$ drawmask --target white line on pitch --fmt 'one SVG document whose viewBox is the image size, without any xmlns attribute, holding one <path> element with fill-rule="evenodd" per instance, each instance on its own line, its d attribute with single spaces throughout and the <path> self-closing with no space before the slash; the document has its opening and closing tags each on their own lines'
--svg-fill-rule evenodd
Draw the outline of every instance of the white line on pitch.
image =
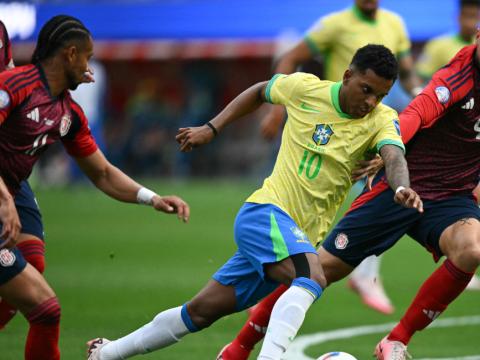
<svg viewBox="0 0 480 360">
<path fill-rule="evenodd" d="M 285 359 L 298 360 L 312 360 L 312 358 L 304 354 L 304 350 L 311 345 L 319 344 L 334 340 L 342 339 L 346 339 L 358 336 L 379 333 L 385 333 L 391 330 L 397 323 L 387 323 L 387 324 L 363 326 L 339 329 L 325 332 L 321 332 L 309 335 L 303 335 L 298 337 L 293 341 L 285 355 Z M 467 326 L 480 324 L 480 316 L 467 316 L 454 318 L 438 319 L 427 328 L 441 328 L 457 326 Z M 480 355 L 473 355 L 465 357 L 426 359 L 418 359 L 421 360 L 480 360 Z"/>
</svg>

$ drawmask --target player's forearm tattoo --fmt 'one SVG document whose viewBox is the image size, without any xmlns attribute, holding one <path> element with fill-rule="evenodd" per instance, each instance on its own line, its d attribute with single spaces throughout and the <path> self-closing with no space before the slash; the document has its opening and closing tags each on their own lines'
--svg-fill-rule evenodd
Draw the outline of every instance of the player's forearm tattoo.
<svg viewBox="0 0 480 360">
<path fill-rule="evenodd" d="M 387 180 L 391 188 L 395 190 L 400 186 L 409 187 L 410 185 L 409 174 L 408 170 L 407 163 L 402 150 L 398 146 L 392 145 L 386 145 L 381 148 L 380 152 L 382 157 L 385 164 L 385 168 Z"/>
</svg>

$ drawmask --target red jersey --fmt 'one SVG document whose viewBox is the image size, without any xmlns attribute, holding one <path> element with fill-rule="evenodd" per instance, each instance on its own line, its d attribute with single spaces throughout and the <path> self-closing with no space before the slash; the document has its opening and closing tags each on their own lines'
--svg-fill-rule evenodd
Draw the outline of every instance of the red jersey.
<svg viewBox="0 0 480 360">
<path fill-rule="evenodd" d="M 471 194 L 479 181 L 480 167 L 479 157 L 480 151 L 480 71 L 475 55 L 476 46 L 472 45 L 464 48 L 444 67 L 436 72 L 427 87 L 410 104 L 400 115 L 400 121 L 403 140 L 407 145 L 407 159 L 412 188 L 423 198 L 433 200 L 446 198 L 451 196 Z"/>
<path fill-rule="evenodd" d="M 68 153 L 75 157 L 84 157 L 92 154 L 97 150 L 97 146 L 90 132 L 87 120 L 80 106 L 72 100 L 68 90 L 57 97 L 52 97 L 41 67 L 34 65 L 27 65 L 0 73 L 0 175 L 12 193 L 17 191 L 21 181 L 27 179 L 41 153 L 52 143 L 61 140 Z"/>
<path fill-rule="evenodd" d="M 0 23 L 0 72 L 4 71 L 7 67 L 11 67 L 13 63 L 12 58 L 10 42 L 7 30 L 5 26 L 1 20 Z"/>
</svg>

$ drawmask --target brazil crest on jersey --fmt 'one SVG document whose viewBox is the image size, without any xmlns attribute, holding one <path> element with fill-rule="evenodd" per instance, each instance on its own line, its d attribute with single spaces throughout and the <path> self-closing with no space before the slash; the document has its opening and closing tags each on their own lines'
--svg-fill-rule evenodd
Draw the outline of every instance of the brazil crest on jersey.
<svg viewBox="0 0 480 360">
<path fill-rule="evenodd" d="M 339 98 L 341 83 L 319 80 L 316 76 L 304 73 L 295 73 L 290 75 L 276 74 L 267 85 L 266 97 L 269 102 L 286 106 L 288 117 L 282 136 L 282 142 L 272 174 L 265 180 L 263 186 L 249 197 L 246 201 L 257 203 L 271 203 L 283 209 L 307 235 L 315 247 L 324 238 L 331 225 L 337 211 L 344 200 L 352 184 L 350 174 L 357 161 L 363 158 L 368 151 L 378 151 L 383 145 L 394 144 L 404 149 L 398 129 L 398 115 L 394 110 L 384 105 L 380 104 L 364 118 L 352 119 L 340 109 Z"/>
</svg>

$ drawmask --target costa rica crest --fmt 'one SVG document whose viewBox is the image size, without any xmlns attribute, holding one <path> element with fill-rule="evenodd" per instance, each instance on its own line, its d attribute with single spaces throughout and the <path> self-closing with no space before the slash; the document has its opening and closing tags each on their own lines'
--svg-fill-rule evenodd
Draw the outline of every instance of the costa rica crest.
<svg viewBox="0 0 480 360">
<path fill-rule="evenodd" d="M 316 145 L 324 145 L 328 143 L 330 139 L 330 138 L 334 133 L 330 125 L 326 124 L 317 124 L 314 132 L 312 138 Z"/>
<path fill-rule="evenodd" d="M 68 132 L 70 128 L 71 124 L 71 119 L 70 115 L 66 114 L 62 117 L 60 125 L 60 134 L 62 137 L 66 135 Z"/>
<path fill-rule="evenodd" d="M 9 267 L 13 265 L 15 263 L 16 257 L 14 253 L 7 249 L 1 249 L 0 252 L 0 265 L 3 267 Z"/>
</svg>

